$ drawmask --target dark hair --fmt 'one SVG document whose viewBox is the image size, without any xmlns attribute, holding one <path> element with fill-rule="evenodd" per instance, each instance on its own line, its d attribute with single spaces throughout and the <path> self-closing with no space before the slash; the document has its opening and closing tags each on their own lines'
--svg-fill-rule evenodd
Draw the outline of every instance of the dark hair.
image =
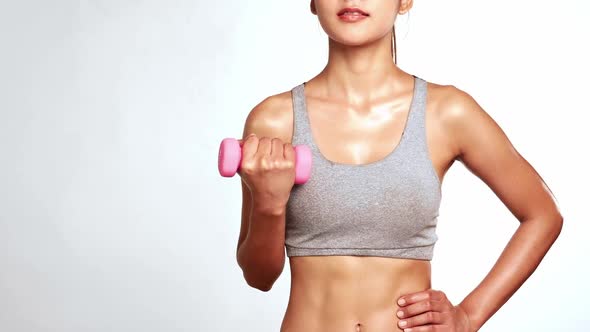
<svg viewBox="0 0 590 332">
<path fill-rule="evenodd" d="M 396 40 L 395 25 L 394 25 L 392 30 L 393 34 L 392 51 L 394 58 L 394 63 L 397 64 L 397 57 Z"/>
</svg>

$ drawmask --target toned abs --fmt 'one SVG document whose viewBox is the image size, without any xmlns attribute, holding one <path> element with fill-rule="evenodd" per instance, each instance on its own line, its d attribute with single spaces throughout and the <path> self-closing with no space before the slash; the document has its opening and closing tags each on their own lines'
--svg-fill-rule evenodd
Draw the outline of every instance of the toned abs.
<svg viewBox="0 0 590 332">
<path fill-rule="evenodd" d="M 402 331 L 397 325 L 399 318 L 395 315 L 399 307 L 396 302 L 399 296 L 412 292 L 425 290 L 431 287 L 431 263 L 425 260 L 400 259 L 384 257 L 322 256 L 308 256 L 290 258 L 291 278 L 291 291 L 288 306 L 279 332 L 392 332 Z"/>
</svg>

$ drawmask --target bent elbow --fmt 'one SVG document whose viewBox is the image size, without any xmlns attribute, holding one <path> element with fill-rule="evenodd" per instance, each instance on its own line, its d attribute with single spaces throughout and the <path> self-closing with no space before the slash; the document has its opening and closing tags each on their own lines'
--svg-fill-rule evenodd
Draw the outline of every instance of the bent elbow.
<svg viewBox="0 0 590 332">
<path fill-rule="evenodd" d="M 257 289 L 261 291 L 266 292 L 270 291 L 272 287 L 281 274 L 284 266 L 279 265 L 273 266 L 275 267 L 266 266 L 263 268 L 251 267 L 248 269 L 244 269 L 243 272 L 244 278 L 249 286 Z"/>
<path fill-rule="evenodd" d="M 558 237 L 562 231 L 564 220 L 563 216 L 560 214 L 559 213 L 554 222 L 555 226 L 556 237 Z"/>
<path fill-rule="evenodd" d="M 250 279 L 246 279 L 247 284 L 251 287 L 259 290 L 263 292 L 267 292 L 271 290 L 274 283 L 274 280 L 270 280 Z"/>
<path fill-rule="evenodd" d="M 271 291 L 272 287 L 280 275 L 281 272 L 267 271 L 263 274 L 261 273 L 257 273 L 254 275 L 249 276 L 247 273 L 244 273 L 244 278 L 249 286 L 264 292 Z"/>
<path fill-rule="evenodd" d="M 554 215 L 540 219 L 540 228 L 543 229 L 543 235 L 546 240 L 551 243 L 555 242 L 561 233 L 563 227 L 564 219 L 561 214 L 556 214 L 558 215 Z"/>
<path fill-rule="evenodd" d="M 277 255 L 256 256 L 248 253 L 241 248 L 237 254 L 237 260 L 243 274 L 244 279 L 249 286 L 264 292 L 268 292 L 276 281 L 280 276 L 284 268 L 285 262 L 285 257 L 283 252 Z"/>
</svg>

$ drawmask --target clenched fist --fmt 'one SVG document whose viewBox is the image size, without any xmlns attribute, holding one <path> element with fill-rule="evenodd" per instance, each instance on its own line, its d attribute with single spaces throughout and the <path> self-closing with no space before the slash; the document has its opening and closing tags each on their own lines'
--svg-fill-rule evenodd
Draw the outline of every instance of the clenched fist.
<svg viewBox="0 0 590 332">
<path fill-rule="evenodd" d="M 286 206 L 295 178 L 295 151 L 291 143 L 283 143 L 280 138 L 258 137 L 254 134 L 251 134 L 243 140 L 238 140 L 242 149 L 242 159 L 238 173 L 247 186 L 250 190 L 254 198 L 262 202 L 266 205 L 275 206 Z"/>
</svg>

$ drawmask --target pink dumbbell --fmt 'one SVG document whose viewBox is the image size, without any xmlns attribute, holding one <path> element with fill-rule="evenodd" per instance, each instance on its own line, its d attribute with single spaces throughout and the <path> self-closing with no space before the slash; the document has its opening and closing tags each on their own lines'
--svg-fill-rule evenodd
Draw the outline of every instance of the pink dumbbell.
<svg viewBox="0 0 590 332">
<path fill-rule="evenodd" d="M 239 169 L 241 164 L 242 154 L 241 148 L 237 139 L 231 138 L 224 138 L 220 145 L 218 159 L 218 167 L 220 175 L 224 177 L 233 177 Z M 308 180 L 311 174 L 312 158 L 310 148 L 304 145 L 294 146 L 295 154 L 295 184 L 303 184 Z"/>
</svg>

